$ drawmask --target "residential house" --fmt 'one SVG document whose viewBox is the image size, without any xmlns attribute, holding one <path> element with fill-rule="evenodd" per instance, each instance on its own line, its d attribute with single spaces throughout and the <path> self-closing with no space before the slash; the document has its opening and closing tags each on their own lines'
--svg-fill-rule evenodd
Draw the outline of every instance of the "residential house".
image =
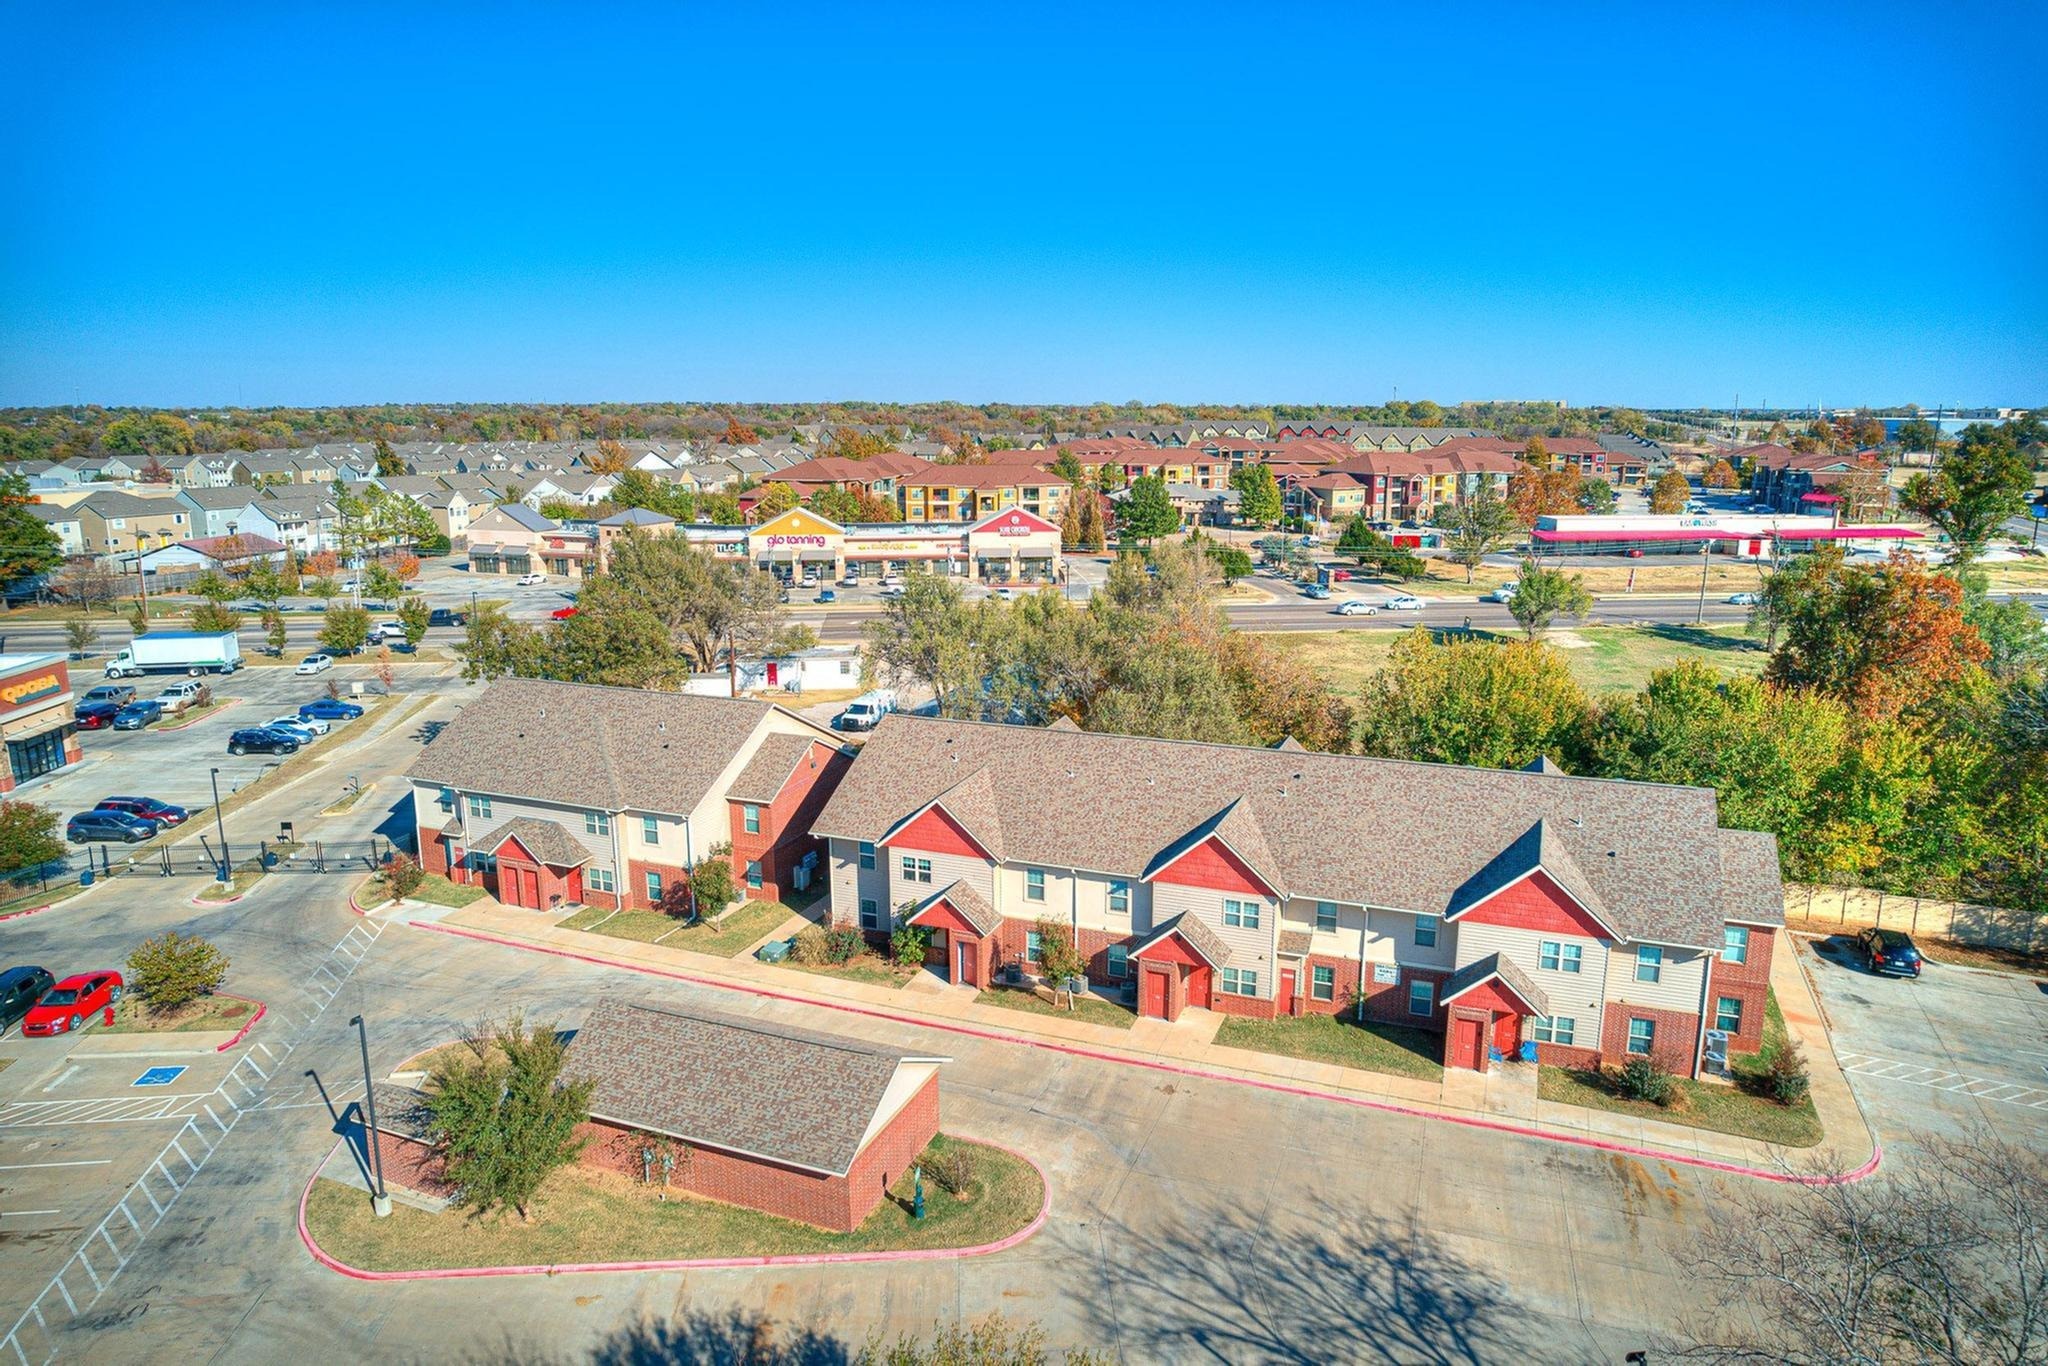
<svg viewBox="0 0 2048 1366">
<path fill-rule="evenodd" d="M 148 573 L 217 571 L 239 573 L 261 564 L 278 565 L 283 563 L 288 553 L 284 544 L 261 535 L 236 533 L 231 535 L 190 538 L 142 554 L 143 570 Z"/>
<path fill-rule="evenodd" d="M 285 544 L 297 556 L 340 551 L 341 514 L 333 496 L 317 487 L 278 487 L 251 499 L 240 514 L 238 529 L 241 533 L 262 535 Z"/>
<path fill-rule="evenodd" d="M 1784 515 L 1838 512 L 1843 522 L 1853 523 L 1881 518 L 1889 511 L 1893 497 L 1882 452 L 1862 451 L 1846 454 L 1828 451 L 1800 452 L 1770 443 L 1733 452 L 1734 457 L 1750 462 L 1751 490 L 1757 501 Z"/>
<path fill-rule="evenodd" d="M 835 734 L 769 702 L 505 678 L 461 709 L 408 770 L 421 861 L 429 870 L 491 891 L 502 903 L 539 909 L 565 904 L 651 908 L 718 846 L 727 846 L 741 897 L 773 901 L 822 879 L 822 851 L 810 825 L 847 770 L 849 758 Z"/>
<path fill-rule="evenodd" d="M 561 470 L 540 475 L 527 486 L 523 501 L 536 510 L 544 503 L 558 500 L 589 507 L 602 503 L 616 486 L 616 480 L 612 475 L 594 474 L 579 470 Z"/>
<path fill-rule="evenodd" d="M 57 537 L 61 551 L 68 558 L 88 553 L 82 515 L 76 507 L 66 507 L 44 502 L 35 502 L 28 505 L 28 512 L 47 526 Z"/>
<path fill-rule="evenodd" d="M 1375 523 L 1428 522 L 1444 507 L 1462 505 L 1485 487 L 1503 497 L 1518 461 L 1511 444 L 1490 438 L 1473 438 L 1444 443 L 1425 453 L 1377 452 L 1357 455 L 1308 478 L 1289 481 L 1283 492 L 1288 511 L 1327 520 L 1360 515 Z"/>
<path fill-rule="evenodd" d="M 193 511 L 176 497 L 146 497 L 122 490 L 105 490 L 92 493 L 76 505 L 85 552 L 108 561 L 118 568 L 133 568 L 137 554 L 182 540 L 193 533 Z"/>
<path fill-rule="evenodd" d="M 243 511 L 257 495 L 249 486 L 234 485 L 220 488 L 189 486 L 181 488 L 176 495 L 178 500 L 193 511 L 192 530 L 196 536 L 224 536 L 239 530 Z"/>
<path fill-rule="evenodd" d="M 1707 1054 L 1758 1049 L 1783 894 L 1773 836 L 1720 828 L 1712 789 L 1567 777 L 1547 762 L 1514 772 L 1083 732 L 1063 722 L 1044 729 L 897 715 L 874 730 L 811 828 L 828 843 L 832 923 L 883 938 L 901 922 L 932 931 L 926 965 L 949 981 L 984 988 L 1009 964 L 1031 971 L 1041 960 L 1040 920 L 1064 926 L 1084 956 L 1092 983 L 1130 988 L 1141 1015 L 1172 1020 L 1191 1008 L 1256 1018 L 1337 1013 L 1445 1032 L 1447 1065 L 1485 1071 L 1493 1060 L 1522 1056 L 1579 1067 L 1646 1056 L 1687 1077 L 1712 1067 Z"/>
<path fill-rule="evenodd" d="M 218 489 L 250 484 L 251 477 L 239 451 L 211 454 L 200 454 L 164 461 L 173 488 L 197 488 Z"/>
</svg>

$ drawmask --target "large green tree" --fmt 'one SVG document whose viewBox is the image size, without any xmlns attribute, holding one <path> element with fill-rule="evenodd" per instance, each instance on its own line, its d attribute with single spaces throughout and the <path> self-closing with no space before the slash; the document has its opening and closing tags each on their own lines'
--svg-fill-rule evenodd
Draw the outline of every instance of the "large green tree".
<svg viewBox="0 0 2048 1366">
<path fill-rule="evenodd" d="M 1532 559 L 1524 559 L 1515 592 L 1507 604 L 1509 612 L 1531 640 L 1546 630 L 1557 616 L 1582 617 L 1591 610 L 1594 599 L 1584 585 L 1582 576 L 1542 567 Z"/>
<path fill-rule="evenodd" d="M 1181 523 L 1180 513 L 1172 505 L 1163 477 L 1147 475 L 1134 480 L 1118 511 L 1118 528 L 1122 539 L 1148 542 L 1179 531 Z"/>
<path fill-rule="evenodd" d="M 50 527 L 28 509 L 37 501 L 31 494 L 26 478 L 18 474 L 0 475 L 0 584 L 12 583 L 26 576 L 54 569 L 63 559 L 60 540 Z"/>
<path fill-rule="evenodd" d="M 914 683 L 931 692 L 944 706 L 947 700 L 977 685 L 978 658 L 972 616 L 959 581 L 930 572 L 914 571 L 906 577 L 903 591 L 864 627 L 864 667 L 875 681 L 898 687 Z"/>
<path fill-rule="evenodd" d="M 1268 527 L 1278 522 L 1282 514 L 1282 500 L 1276 479 L 1269 465 L 1259 463 L 1242 466 L 1231 474 L 1231 483 L 1240 496 L 1237 514 L 1239 522 L 1255 527 Z"/>
<path fill-rule="evenodd" d="M 1505 500 L 1496 495 L 1490 481 L 1482 481 L 1471 497 L 1440 512 L 1437 523 L 1443 534 L 1447 557 L 1467 570 L 1467 583 L 1472 582 L 1475 570 L 1489 553 L 1508 543 L 1515 535 L 1517 524 L 1513 511 Z"/>
<path fill-rule="evenodd" d="M 58 812 L 31 802 L 13 799 L 0 799 L 0 874 L 28 874 L 44 865 L 63 861 L 67 850 L 59 833 Z"/>
<path fill-rule="evenodd" d="M 2003 521 L 2024 514 L 2033 481 L 2027 463 L 2009 431 L 1984 424 L 1975 424 L 1965 429 L 1955 449 L 1930 472 L 1916 474 L 1908 483 L 1901 500 L 1907 508 L 1926 518 L 1947 535 L 1954 546 L 1952 564 L 1959 569 L 1978 556 Z"/>
<path fill-rule="evenodd" d="M 551 1173 L 569 1164 L 587 1143 L 577 1132 L 589 1117 L 590 1080 L 568 1082 L 561 1077 L 567 1048 L 553 1024 L 530 1027 L 517 1015 L 470 1042 L 471 1047 L 435 1067 L 426 1104 L 431 1113 L 434 1145 L 444 1154 L 457 1201 L 481 1213 L 508 1205 L 530 1223 L 532 1200 Z"/>
<path fill-rule="evenodd" d="M 1500 768 L 1521 767 L 1544 755 L 1577 769 L 1589 739 L 1591 704 L 1557 651 L 1541 643 L 1497 643 L 1482 639 L 1438 641 L 1418 626 L 1397 643 L 1387 666 L 1365 683 L 1357 712 L 1359 751 L 1383 757 Z"/>
</svg>

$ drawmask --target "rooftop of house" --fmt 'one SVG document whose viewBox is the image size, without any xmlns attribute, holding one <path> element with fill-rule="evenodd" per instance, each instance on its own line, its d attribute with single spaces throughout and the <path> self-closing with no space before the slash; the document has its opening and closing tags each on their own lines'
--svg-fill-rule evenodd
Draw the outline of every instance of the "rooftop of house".
<svg viewBox="0 0 2048 1366">
<path fill-rule="evenodd" d="M 565 1080 L 594 1082 L 589 1111 L 595 1119 L 827 1175 L 844 1176 L 882 1121 L 885 1102 L 908 1099 L 897 1078 L 906 1065 L 936 1065 L 945 1059 L 706 1009 L 605 997 L 596 1004 L 569 1046 L 563 1072 Z"/>
<path fill-rule="evenodd" d="M 1719 830 L 1715 793 L 1707 789 L 923 718 L 897 714 L 876 728 L 814 825 L 821 836 L 881 843 L 902 823 L 934 801 L 996 857 L 1142 878 L 1207 834 L 1221 838 L 1277 893 L 1436 914 L 1451 914 L 1483 877 L 1534 857 L 1559 881 L 1575 883 L 1600 905 L 1620 937 L 1704 948 L 1716 945 L 1732 904 L 1756 924 L 1782 921 L 1774 837 Z M 1099 816 L 1075 808 L 1074 790 L 1106 794 Z"/>
</svg>

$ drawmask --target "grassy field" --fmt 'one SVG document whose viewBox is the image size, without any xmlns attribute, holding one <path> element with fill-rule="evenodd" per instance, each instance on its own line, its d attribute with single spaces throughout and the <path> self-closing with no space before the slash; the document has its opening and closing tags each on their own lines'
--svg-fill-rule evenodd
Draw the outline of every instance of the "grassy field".
<svg viewBox="0 0 2048 1366">
<path fill-rule="evenodd" d="M 850 1233 L 840 1233 L 672 1191 L 664 1202 L 657 1190 L 603 1170 L 577 1166 L 556 1173 L 541 1191 L 531 1225 L 504 1211 L 479 1218 L 455 1210 L 436 1214 L 399 1204 L 388 1218 L 376 1218 L 361 1190 L 325 1179 L 315 1182 L 306 1210 L 306 1226 L 323 1250 L 351 1266 L 376 1271 L 502 1265 L 527 1265 L 972 1247 L 1001 1239 L 1028 1225 L 1044 1204 L 1044 1184 L 1029 1163 L 1001 1149 L 939 1136 L 925 1156 L 961 1146 L 975 1153 L 976 1175 L 961 1199 L 925 1181 L 926 1219 L 911 1218 L 912 1180 L 906 1172 L 866 1221 Z"/>
<path fill-rule="evenodd" d="M 1266 1021 L 1232 1017 L 1224 1021 L 1215 1038 L 1216 1044 L 1430 1081 L 1442 1079 L 1441 1036 L 1431 1032 L 1371 1022 L 1360 1022 L 1346 1015 L 1310 1015 Z"/>
<path fill-rule="evenodd" d="M 998 988 L 981 991 L 976 998 L 977 1003 L 995 1006 L 1020 1012 L 1061 1018 L 1125 1029 L 1131 1028 L 1137 1018 L 1133 1010 L 1089 993 L 1083 993 L 1075 1000 L 1075 1008 L 1069 1011 L 1064 1004 L 1054 1005 L 1049 991 L 1042 993 L 1035 988 Z"/>
<path fill-rule="evenodd" d="M 812 974 L 885 987 L 900 988 L 906 985 L 922 968 L 902 966 L 871 951 L 866 951 L 845 963 L 808 965 L 787 958 L 776 966 Z"/>
<path fill-rule="evenodd" d="M 410 899 L 459 909 L 484 897 L 487 893 L 483 887 L 457 884 L 438 874 L 427 874 Z"/>
<path fill-rule="evenodd" d="M 1810 1096 L 1791 1106 L 1784 1106 L 1752 1090 L 1776 1053 L 1788 1044 L 1784 1023 L 1773 993 L 1767 996 L 1762 1046 L 1755 1055 L 1730 1056 L 1735 1085 L 1675 1079 L 1671 1104 L 1663 1107 L 1614 1095 L 1597 1076 L 1581 1071 L 1545 1065 L 1538 1070 L 1540 1099 L 1757 1139 L 1787 1147 L 1813 1147 L 1824 1135 Z"/>
<path fill-rule="evenodd" d="M 656 943 L 722 957 L 733 957 L 767 935 L 796 912 L 781 902 L 755 901 L 747 902 L 716 920 L 687 925 L 665 914 L 642 910 L 615 911 L 591 906 L 559 922 L 559 927 L 643 943 Z"/>
<path fill-rule="evenodd" d="M 1768 659 L 1759 642 L 1746 636 L 1740 626 L 1659 625 L 1644 627 L 1594 626 L 1552 632 L 1549 638 L 1581 685 L 1594 692 L 1639 690 L 1652 673 L 1688 657 L 1733 674 L 1756 674 Z M 1374 671 L 1384 667 L 1402 633 L 1383 630 L 1267 633 L 1263 638 L 1277 649 L 1299 656 L 1341 695 L 1356 696 Z M 1472 638 L 1505 641 L 1521 637 L 1475 631 Z M 1463 632 L 1451 632 L 1449 638 L 1463 638 Z"/>
<path fill-rule="evenodd" d="M 100 1027 L 110 1032 L 129 1033 L 232 1031 L 241 1029 L 256 1008 L 252 1002 L 232 998 L 212 996 L 202 997 L 173 1012 L 161 1013 L 150 1011 L 139 996 L 130 994 L 116 1004 L 114 1023 Z"/>
</svg>

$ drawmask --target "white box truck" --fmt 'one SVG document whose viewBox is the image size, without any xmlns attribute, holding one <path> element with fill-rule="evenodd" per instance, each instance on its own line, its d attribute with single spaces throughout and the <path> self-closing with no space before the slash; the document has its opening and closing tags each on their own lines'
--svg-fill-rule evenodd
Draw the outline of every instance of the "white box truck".
<svg viewBox="0 0 2048 1366">
<path fill-rule="evenodd" d="M 137 637 L 107 662 L 104 675 L 109 678 L 136 677 L 148 673 L 182 673 L 194 676 L 210 673 L 231 674 L 243 666 L 238 637 L 234 632 L 207 632 L 173 631 L 153 632 Z"/>
</svg>

